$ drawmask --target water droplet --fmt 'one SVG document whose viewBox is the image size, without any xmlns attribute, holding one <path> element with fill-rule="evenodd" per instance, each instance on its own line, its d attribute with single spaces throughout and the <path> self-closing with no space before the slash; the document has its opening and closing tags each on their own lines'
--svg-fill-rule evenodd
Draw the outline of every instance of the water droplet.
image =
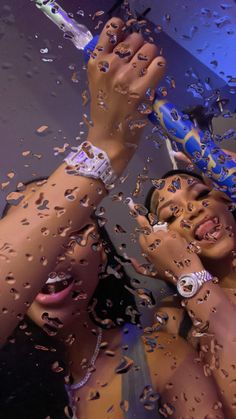
<svg viewBox="0 0 236 419">
<path fill-rule="evenodd" d="M 47 266 L 48 262 L 47 258 L 44 256 L 43 255 L 40 259 L 40 263 L 44 266 Z"/>
<path fill-rule="evenodd" d="M 13 297 L 15 301 L 19 299 L 20 298 L 20 294 L 15 288 L 11 288 L 10 291 L 11 294 L 13 294 Z"/>
<path fill-rule="evenodd" d="M 145 127 L 146 125 L 147 127 L 148 121 L 143 119 L 138 119 L 140 120 L 134 120 L 129 122 L 129 129 L 132 131 L 136 129 L 141 129 Z"/>
<path fill-rule="evenodd" d="M 80 205 L 82 205 L 84 207 L 88 207 L 89 205 L 89 197 L 90 196 L 86 195 L 80 200 Z"/>
<path fill-rule="evenodd" d="M 109 69 L 109 63 L 107 61 L 103 60 L 104 61 L 100 61 L 98 64 L 98 67 L 101 72 L 107 72 Z"/>
<path fill-rule="evenodd" d="M 151 181 L 153 186 L 157 189 L 160 190 L 164 188 L 165 186 L 165 180 L 163 179 L 154 179 Z"/>
<path fill-rule="evenodd" d="M 87 104 L 89 100 L 88 92 L 85 88 L 85 91 L 84 89 L 81 95 L 82 97 L 82 105 L 85 106 L 87 105 L 85 104 Z"/>
<path fill-rule="evenodd" d="M 147 104 L 145 103 L 141 103 L 138 107 L 138 109 L 139 113 L 143 115 L 147 115 L 151 113 L 152 113 L 153 109 L 152 110 L 152 105 Z"/>
<path fill-rule="evenodd" d="M 111 30 L 109 30 L 111 29 L 107 30 L 106 35 L 108 36 L 109 40 L 109 41 L 111 44 L 115 44 L 117 41 L 117 34 Z"/>
<path fill-rule="evenodd" d="M 51 368 L 53 372 L 58 373 L 62 372 L 64 370 L 63 367 L 61 367 L 58 361 L 56 361 L 52 364 Z"/>
<path fill-rule="evenodd" d="M 16 280 L 12 272 L 9 272 L 5 278 L 5 279 L 8 284 L 13 285 L 16 281 Z"/>
<path fill-rule="evenodd" d="M 126 233 L 126 230 L 121 226 L 117 224 L 116 224 L 114 228 L 114 231 L 117 233 Z"/>
<path fill-rule="evenodd" d="M 135 210 L 139 215 L 146 216 L 148 212 L 147 208 L 143 205 L 139 204 L 135 204 L 134 207 Z"/>
<path fill-rule="evenodd" d="M 105 12 L 101 10 L 100 10 L 96 12 L 95 12 L 93 16 L 92 15 L 92 20 L 95 20 L 95 18 L 102 16 Z"/>
<path fill-rule="evenodd" d="M 127 412 L 128 412 L 129 408 L 129 404 L 128 400 L 122 400 L 120 403 L 120 407 L 121 409 L 124 413 Z"/>
<path fill-rule="evenodd" d="M 80 9 L 75 13 L 79 16 L 84 17 L 84 11 L 81 9 Z"/>
<path fill-rule="evenodd" d="M 137 293 L 137 297 L 141 299 L 142 301 L 142 306 L 148 307 L 149 308 L 153 308 L 155 305 L 155 300 L 151 291 L 145 288 L 136 288 L 135 291 Z"/>
<path fill-rule="evenodd" d="M 115 368 L 115 372 L 118 374 L 123 374 L 129 371 L 132 367 L 134 363 L 134 361 L 130 358 L 126 356 L 124 356 L 121 361 L 119 365 Z"/>
<path fill-rule="evenodd" d="M 44 227 L 41 228 L 41 232 L 44 236 L 48 236 L 50 234 L 50 230 L 48 228 Z"/>
<path fill-rule="evenodd" d="M 100 395 L 99 391 L 95 390 L 90 390 L 88 397 L 87 401 L 88 400 L 96 400 L 100 399 Z"/>
<path fill-rule="evenodd" d="M 8 203 L 8 204 L 17 206 L 22 200 L 24 197 L 24 195 L 20 192 L 12 192 L 7 195 L 6 200 Z"/>
</svg>

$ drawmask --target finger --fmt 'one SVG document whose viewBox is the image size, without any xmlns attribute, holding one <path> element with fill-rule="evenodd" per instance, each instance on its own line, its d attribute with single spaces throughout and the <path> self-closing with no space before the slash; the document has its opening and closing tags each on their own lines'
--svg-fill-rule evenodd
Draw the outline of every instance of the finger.
<svg viewBox="0 0 236 419">
<path fill-rule="evenodd" d="M 119 18 L 115 17 L 114 17 L 108 21 L 104 27 L 99 38 L 98 43 L 96 49 L 96 55 L 100 55 L 102 53 L 111 53 L 116 45 L 123 39 L 124 34 L 123 30 L 125 26 L 123 20 Z"/>
<path fill-rule="evenodd" d="M 129 62 L 140 48 L 141 48 L 144 43 L 144 39 L 141 34 L 137 33 L 133 33 L 129 35 L 121 42 L 114 48 L 113 52 L 116 57 L 123 62 Z"/>
<path fill-rule="evenodd" d="M 144 265 L 141 263 L 135 258 L 130 258 L 130 260 L 134 269 L 137 273 L 145 276 L 152 277 L 156 275 L 156 272 L 154 272 L 149 269 Z"/>
<path fill-rule="evenodd" d="M 129 198 L 129 200 L 128 205 L 131 210 L 132 211 L 136 212 L 135 220 L 136 220 L 140 227 L 146 228 L 150 228 L 148 229 L 152 230 L 152 228 L 147 218 L 146 217 L 139 214 L 137 213 L 139 212 L 135 211 L 135 204 L 132 199 L 133 198 Z"/>
<path fill-rule="evenodd" d="M 143 45 L 137 51 L 130 62 L 130 64 L 133 68 L 135 72 L 138 76 L 143 75 L 144 75 L 147 70 L 148 67 L 152 61 L 157 55 L 158 49 L 156 45 L 148 43 L 147 43 Z"/>
<path fill-rule="evenodd" d="M 226 154 L 230 155 L 236 162 L 236 152 L 234 152 L 231 150 L 229 150 L 222 148 L 222 152 L 223 150 Z"/>
<path fill-rule="evenodd" d="M 137 92 L 140 92 L 140 94 L 145 94 L 148 88 L 149 89 L 153 89 L 157 86 L 164 75 L 165 74 L 166 66 L 166 62 L 163 56 L 156 56 L 152 61 L 148 67 L 146 73 L 136 81 L 136 88 Z"/>
<path fill-rule="evenodd" d="M 191 159 L 182 152 L 177 152 L 173 150 L 171 150 L 170 153 L 175 159 L 175 160 L 184 162 L 188 164 L 191 164 L 192 163 Z"/>
</svg>

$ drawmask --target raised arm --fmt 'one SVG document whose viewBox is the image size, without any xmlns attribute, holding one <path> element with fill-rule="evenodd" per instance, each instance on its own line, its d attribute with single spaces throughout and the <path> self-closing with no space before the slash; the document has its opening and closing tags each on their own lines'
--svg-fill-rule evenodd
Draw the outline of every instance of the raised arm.
<svg viewBox="0 0 236 419">
<path fill-rule="evenodd" d="M 215 382 L 220 391 L 221 400 L 227 413 L 227 417 L 234 417 L 235 412 L 234 405 L 234 390 L 232 385 L 235 379 L 235 369 L 236 331 L 235 326 L 236 308 L 221 287 L 214 280 L 206 282 L 194 296 L 187 299 L 183 299 L 183 306 L 188 312 L 192 320 L 195 327 L 195 332 L 201 337 L 200 358 L 203 361 L 200 364 L 204 370 L 205 375 L 214 377 Z M 165 278 L 174 285 L 177 285 L 177 280 L 181 275 L 190 273 L 203 271 L 204 267 L 202 262 L 197 254 L 189 250 L 187 241 L 178 233 L 174 231 L 158 231 L 154 232 L 146 218 L 138 215 L 136 218 L 140 226 L 146 233 L 141 235 L 140 240 L 141 247 L 145 255 L 150 262 L 154 264 L 159 278 Z"/>
<path fill-rule="evenodd" d="M 72 231 L 80 229 L 97 205 L 107 193 L 102 181 L 71 174 L 66 170 L 67 164 L 63 162 L 59 167 L 38 190 L 36 200 L 34 194 L 26 197 L 21 202 L 16 210 L 8 215 L 0 221 L 0 270 L 1 274 L 0 319 L 1 345 L 6 340 L 27 310 L 44 283 L 48 274 L 53 268 L 63 245 Z M 94 146 L 106 152 L 113 170 L 117 176 L 121 174 L 137 148 L 142 130 L 138 121 L 147 118 L 139 113 L 138 108 L 142 102 L 148 102 L 146 91 L 155 87 L 164 73 L 165 60 L 161 57 L 157 57 L 157 49 L 153 44 L 145 43 L 141 35 L 136 33 L 126 36 L 124 22 L 118 18 L 113 18 L 105 26 L 101 34 L 97 47 L 88 64 L 88 75 L 91 98 L 91 114 L 92 122 L 88 134 L 88 139 Z M 147 55 L 147 60 L 139 60 L 139 53 Z M 119 52 L 125 48 L 129 51 L 126 55 Z M 121 41 L 125 41 L 122 47 Z"/>
</svg>

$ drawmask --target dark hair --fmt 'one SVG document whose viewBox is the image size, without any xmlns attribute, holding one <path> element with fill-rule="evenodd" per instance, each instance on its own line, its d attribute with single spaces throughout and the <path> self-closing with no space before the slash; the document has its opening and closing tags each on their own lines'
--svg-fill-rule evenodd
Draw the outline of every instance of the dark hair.
<svg viewBox="0 0 236 419">
<path fill-rule="evenodd" d="M 105 272 L 99 274 L 99 282 L 91 299 L 88 304 L 88 309 L 90 316 L 95 323 L 102 327 L 107 328 L 114 327 L 127 322 L 137 324 L 139 321 L 140 315 L 137 309 L 134 294 L 130 291 L 135 290 L 132 285 L 130 279 L 122 265 L 124 263 L 129 262 L 124 258 L 117 254 L 116 250 L 105 228 L 98 225 L 98 218 L 94 215 L 92 215 L 92 219 L 96 222 L 100 238 L 107 255 L 107 263 Z M 23 183 L 25 187 L 33 183 L 42 182 L 47 180 L 46 176 Z M 2 218 L 7 215 L 7 213 L 11 206 L 8 202 L 3 209 Z"/>
<path fill-rule="evenodd" d="M 130 278 L 125 271 L 123 264 L 128 262 L 125 258 L 117 254 L 116 250 L 105 228 L 103 227 L 99 227 L 99 232 L 104 249 L 107 256 L 107 263 L 105 271 L 99 275 L 99 282 L 92 297 L 89 302 L 88 307 L 90 316 L 95 323 L 104 328 L 110 328 L 121 325 L 125 323 L 131 323 L 135 324 L 139 323 L 140 314 L 137 308 L 134 295 L 133 296 L 132 289 L 135 294 L 135 290 L 132 285 Z"/>
</svg>

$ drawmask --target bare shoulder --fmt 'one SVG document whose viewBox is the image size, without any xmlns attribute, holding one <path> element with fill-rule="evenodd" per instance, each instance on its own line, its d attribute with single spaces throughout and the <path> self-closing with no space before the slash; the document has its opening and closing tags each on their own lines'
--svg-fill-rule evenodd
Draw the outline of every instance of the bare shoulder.
<svg viewBox="0 0 236 419">
<path fill-rule="evenodd" d="M 152 340 L 152 343 L 156 341 L 156 345 L 151 352 L 148 343 L 148 338 L 144 335 L 143 340 L 146 351 L 147 359 L 153 386 L 157 392 L 161 394 L 160 405 L 160 412 L 165 413 L 171 410 L 173 419 L 188 418 L 198 419 L 205 418 L 223 419 L 225 417 L 222 410 L 222 405 L 219 398 L 216 385 L 212 376 L 205 376 L 203 365 L 200 361 L 198 354 L 189 343 L 179 336 L 160 331 L 149 336 Z"/>
<path fill-rule="evenodd" d="M 152 381 L 158 391 L 162 393 L 169 381 L 171 381 L 174 373 L 193 350 L 193 348 L 182 338 L 177 334 L 169 333 L 165 331 L 159 331 L 149 335 L 145 334 L 142 338 L 149 367 L 151 374 Z"/>
</svg>

